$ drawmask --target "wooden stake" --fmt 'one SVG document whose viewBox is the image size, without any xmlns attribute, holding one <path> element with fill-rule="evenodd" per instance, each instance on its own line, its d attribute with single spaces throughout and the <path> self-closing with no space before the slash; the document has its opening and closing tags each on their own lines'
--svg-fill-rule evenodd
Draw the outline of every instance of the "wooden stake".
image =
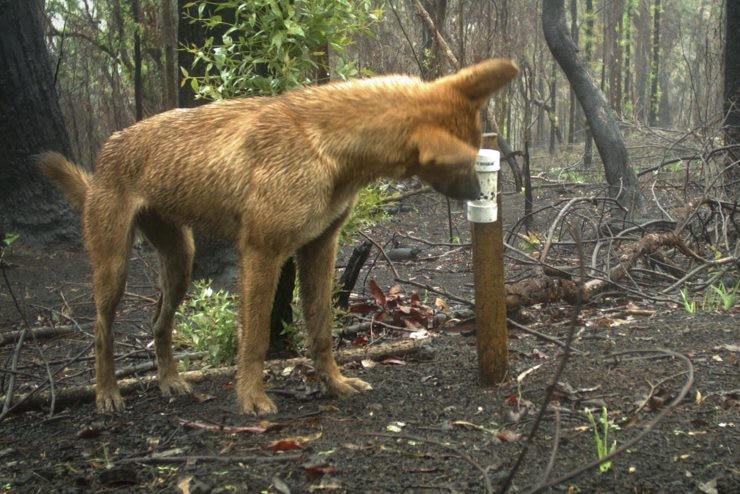
<svg viewBox="0 0 740 494">
<path fill-rule="evenodd" d="M 506 306 L 503 263 L 503 236 L 501 196 L 500 192 L 497 196 L 498 212 L 497 221 L 492 223 L 472 223 L 472 242 L 474 274 L 477 348 L 480 383 L 485 386 L 491 386 L 503 382 L 508 375 L 508 337 L 506 317 Z M 496 134 L 485 134 L 483 140 L 483 148 L 497 149 Z"/>
</svg>

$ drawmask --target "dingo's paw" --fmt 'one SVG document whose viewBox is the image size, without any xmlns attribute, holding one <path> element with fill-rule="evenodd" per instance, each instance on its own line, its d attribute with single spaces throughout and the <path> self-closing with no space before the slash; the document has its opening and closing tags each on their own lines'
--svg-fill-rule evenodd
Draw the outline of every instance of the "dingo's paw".
<svg viewBox="0 0 740 494">
<path fill-rule="evenodd" d="M 191 385 L 185 381 L 182 377 L 178 375 L 167 377 L 160 377 L 159 384 L 161 394 L 166 397 L 174 395 L 182 395 L 191 393 L 192 389 Z"/>
<path fill-rule="evenodd" d="M 340 396 L 347 396 L 374 389 L 369 383 L 357 378 L 350 378 L 339 374 L 339 375 L 325 380 L 324 385 L 328 394 Z"/>
<path fill-rule="evenodd" d="M 96 406 L 99 413 L 111 413 L 123 410 L 124 408 L 124 401 L 119 390 L 116 386 L 115 388 L 107 390 L 96 390 Z"/>
<path fill-rule="evenodd" d="M 272 400 L 263 392 L 254 391 L 239 397 L 241 411 L 246 414 L 261 416 L 276 413 L 278 409 Z"/>
</svg>

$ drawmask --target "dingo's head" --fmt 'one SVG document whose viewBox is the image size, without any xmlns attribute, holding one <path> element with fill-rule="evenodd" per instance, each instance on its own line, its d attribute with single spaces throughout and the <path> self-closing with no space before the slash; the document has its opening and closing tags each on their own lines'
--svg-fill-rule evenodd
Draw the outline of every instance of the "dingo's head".
<svg viewBox="0 0 740 494">
<path fill-rule="evenodd" d="M 481 139 L 480 110 L 491 95 L 515 77 L 518 72 L 517 66 L 508 60 L 493 59 L 466 68 L 452 75 L 441 78 L 429 84 L 429 91 L 421 100 L 421 107 L 416 115 L 417 121 L 409 135 L 408 145 L 418 151 L 418 163 L 407 170 L 408 175 L 417 175 L 439 192 L 456 199 L 476 199 L 480 193 L 474 165 Z"/>
</svg>

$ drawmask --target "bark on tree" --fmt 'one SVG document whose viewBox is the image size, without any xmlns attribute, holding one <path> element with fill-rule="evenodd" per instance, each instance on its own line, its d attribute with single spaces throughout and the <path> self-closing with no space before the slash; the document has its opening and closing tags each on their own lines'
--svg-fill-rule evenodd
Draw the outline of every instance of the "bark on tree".
<svg viewBox="0 0 740 494">
<path fill-rule="evenodd" d="M 724 75 L 724 100 L 725 110 L 724 133 L 727 146 L 740 144 L 740 2 L 734 1 L 726 1 L 726 17 Z M 734 184 L 731 188 L 735 191 L 740 190 L 740 149 L 734 148 L 729 153 L 727 165 L 731 167 L 728 171 L 726 179 L 727 183 Z"/>
<path fill-rule="evenodd" d="M 577 102 L 574 91 L 571 88 L 569 92 L 569 107 L 568 130 L 568 136 L 567 141 L 570 146 L 575 143 L 576 124 L 577 112 Z M 576 45 L 578 46 L 579 39 L 578 16 L 578 4 L 577 0 L 570 0 L 571 30 L 571 37 Z"/>
<path fill-rule="evenodd" d="M 625 0 L 615 0 L 611 6 L 612 11 L 611 15 L 614 27 L 611 33 L 611 40 L 612 64 L 610 64 L 610 79 L 609 86 L 611 98 L 611 105 L 617 115 L 623 115 L 622 102 L 622 75 L 624 59 L 624 53 L 622 40 L 624 29 L 624 18 Z"/>
<path fill-rule="evenodd" d="M 176 55 L 177 43 L 177 31 L 178 19 L 173 8 L 172 0 L 162 0 L 161 5 L 161 16 L 164 59 L 164 105 L 165 109 L 170 109 L 178 106 L 178 72 Z"/>
<path fill-rule="evenodd" d="M 33 155 L 46 150 L 55 150 L 69 156 L 71 149 L 64 125 L 42 28 L 43 5 L 40 0 L 0 0 L 0 113 L 0 197 L 0 241 L 4 234 L 15 233 L 21 235 L 23 240 L 38 245 L 65 243 L 79 244 L 78 218 L 69 208 L 53 186 L 41 177 L 33 162 Z"/>
<path fill-rule="evenodd" d="M 584 65 L 588 68 L 593 58 L 594 17 L 593 0 L 586 0 L 585 15 L 586 26 L 585 30 Z M 591 130 L 586 119 L 585 130 L 585 138 L 583 164 L 584 169 L 590 169 L 592 165 L 593 151 L 593 140 Z"/>
<path fill-rule="evenodd" d="M 417 13 L 422 19 L 422 54 L 423 60 L 421 77 L 426 80 L 431 80 L 443 75 L 442 62 L 444 58 L 442 54 L 443 50 L 452 53 L 442 38 L 442 31 L 447 14 L 447 0 L 417 0 L 416 5 L 417 9 Z M 447 58 L 457 58 L 448 56 Z"/>
<path fill-rule="evenodd" d="M 133 19 L 136 26 L 134 34 L 134 92 L 136 119 L 138 121 L 144 119 L 143 102 L 143 89 L 142 66 L 141 41 L 141 36 L 139 29 L 142 21 L 139 0 L 131 0 L 131 6 Z"/>
<path fill-rule="evenodd" d="M 555 153 L 556 147 L 556 139 L 559 144 L 562 144 L 562 135 L 559 127 L 557 115 L 557 70 L 555 64 L 552 64 L 550 83 L 550 91 L 551 107 L 548 111 L 548 117 L 550 124 L 550 131 L 549 152 L 551 155 Z"/>
<path fill-rule="evenodd" d="M 610 196 L 616 198 L 630 213 L 640 205 L 637 178 L 633 170 L 629 167 L 627 150 L 616 122 L 603 94 L 596 85 L 570 37 L 565 19 L 564 0 L 545 0 L 543 4 L 542 21 L 545 38 L 552 54 L 563 70 L 575 92 L 588 121 L 595 142 L 603 163 Z"/>
<path fill-rule="evenodd" d="M 655 0 L 653 11 L 653 22 L 652 57 L 650 73 L 651 86 L 650 91 L 650 102 L 649 125 L 654 126 L 658 125 L 658 115 L 660 102 L 659 87 L 660 53 L 660 30 L 661 8 L 661 0 Z"/>
<path fill-rule="evenodd" d="M 625 113 L 627 118 L 632 118 L 632 104 L 632 69 L 631 71 L 633 44 L 633 37 L 632 20 L 634 13 L 635 0 L 627 0 L 624 24 L 624 70 L 623 93 L 623 99 L 626 105 L 627 110 Z"/>
</svg>

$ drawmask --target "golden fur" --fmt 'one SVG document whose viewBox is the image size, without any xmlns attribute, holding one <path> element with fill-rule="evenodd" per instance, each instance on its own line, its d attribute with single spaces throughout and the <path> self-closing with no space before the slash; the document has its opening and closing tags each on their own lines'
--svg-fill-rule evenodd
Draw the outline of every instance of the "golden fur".
<svg viewBox="0 0 740 494">
<path fill-rule="evenodd" d="M 366 382 L 342 376 L 332 354 L 330 297 L 338 234 L 353 205 L 359 188 L 380 177 L 400 178 L 416 175 L 444 194 L 461 199 L 476 198 L 479 189 L 473 166 L 480 139 L 479 111 L 490 95 L 517 75 L 517 67 L 506 60 L 489 60 L 429 83 L 403 76 L 391 76 L 306 88 L 272 98 L 239 99 L 216 102 L 193 109 L 177 109 L 154 116 L 113 135 L 101 149 L 94 174 L 90 176 L 58 154 L 47 152 L 38 157 L 42 172 L 61 188 L 73 206 L 82 210 L 83 230 L 93 269 L 93 287 L 96 305 L 96 400 L 99 411 L 119 410 L 124 405 L 114 376 L 112 323 L 115 309 L 124 290 L 128 258 L 135 229 L 139 229 L 159 253 L 162 297 L 153 325 L 162 394 L 189 392 L 190 386 L 178 375 L 171 351 L 172 318 L 189 285 L 194 246 L 190 227 L 202 228 L 235 242 L 240 254 L 241 299 L 237 383 L 237 398 L 242 412 L 263 414 L 277 411 L 263 389 L 262 370 L 268 346 L 271 303 L 282 264 L 295 253 L 299 269 L 301 294 L 308 331 L 308 346 L 320 378 L 329 392 L 346 395 L 371 388 Z"/>
</svg>

